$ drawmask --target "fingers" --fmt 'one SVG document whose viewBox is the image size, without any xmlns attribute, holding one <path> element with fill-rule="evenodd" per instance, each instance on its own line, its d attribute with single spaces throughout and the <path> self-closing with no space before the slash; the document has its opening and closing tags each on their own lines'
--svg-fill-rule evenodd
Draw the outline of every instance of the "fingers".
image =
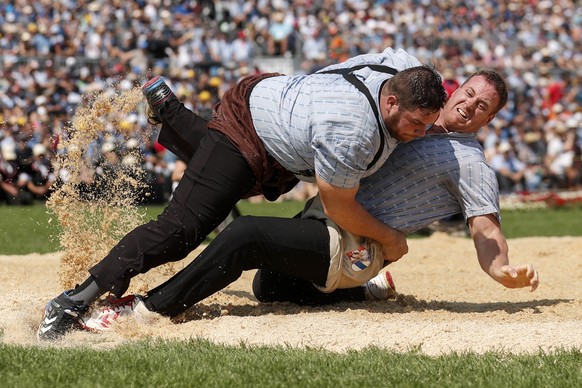
<svg viewBox="0 0 582 388">
<path fill-rule="evenodd" d="M 409 250 L 407 242 L 405 238 L 403 238 L 396 241 L 392 241 L 387 244 L 382 244 L 382 253 L 386 261 L 394 262 L 399 260 L 401 258 L 406 254 L 407 254 Z"/>
<path fill-rule="evenodd" d="M 526 279 L 528 279 L 530 288 L 530 292 L 532 292 L 536 290 L 539 284 L 539 272 L 534 269 L 533 265 L 529 264 L 528 264 L 524 266 L 525 268 L 521 267 L 522 271 L 524 268 L 525 270 Z"/>
<path fill-rule="evenodd" d="M 534 269 L 533 265 L 529 264 L 527 264 L 520 269 L 524 269 L 525 266 L 526 278 L 529 280 L 530 292 L 532 292 L 536 290 L 539 284 L 539 272 Z"/>
<path fill-rule="evenodd" d="M 501 269 L 502 274 L 506 275 L 513 279 L 515 279 L 519 276 L 518 269 L 515 267 L 511 265 L 504 265 Z"/>
<path fill-rule="evenodd" d="M 530 292 L 532 292 L 536 290 L 539 284 L 539 275 L 538 271 L 532 269 L 533 273 L 530 279 Z"/>
<path fill-rule="evenodd" d="M 539 274 L 530 263 L 525 265 L 515 266 L 507 265 L 502 268 L 502 272 L 507 276 L 509 276 L 512 280 L 507 284 L 505 284 L 511 288 L 529 287 L 531 292 L 535 291 L 539 284 Z"/>
</svg>

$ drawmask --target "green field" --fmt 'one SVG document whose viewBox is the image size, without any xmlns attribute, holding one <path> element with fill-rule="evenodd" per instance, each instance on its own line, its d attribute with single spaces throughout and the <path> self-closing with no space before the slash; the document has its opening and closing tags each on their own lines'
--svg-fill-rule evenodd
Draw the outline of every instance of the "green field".
<svg viewBox="0 0 582 388">
<path fill-rule="evenodd" d="M 230 347 L 215 345 L 205 341 L 194 340 L 185 342 L 154 342 L 142 341 L 106 351 L 78 348 L 28 347 L 0 344 L 0 381 L 3 387 L 108 387 L 112 386 L 145 387 L 427 387 L 582 387 L 582 353 L 578 350 L 564 349 L 552 354 L 540 352 L 530 356 L 493 353 L 479 355 L 468 353 L 431 357 L 413 351 L 403 354 L 388 352 L 373 348 L 341 354 L 336 354 L 320 349 L 297 350 L 284 347 Z M 42 206 L 24 207 L 0 206 L 0 254 L 20 254 L 53 252 L 59 250 L 57 221 Z M 530 211 L 506 211 L 502 213 L 504 231 L 507 237 L 582 235 L 582 208 L 575 208 Z M 241 203 L 242 214 L 251 214 L 292 216 L 302 208 L 300 203 L 287 202 L 271 204 L 257 204 Z M 153 218 L 162 210 L 161 206 L 144 209 L 147 218 Z"/>
<path fill-rule="evenodd" d="M 55 216 L 49 213 L 43 205 L 37 205 L 28 207 L 20 207 L 0 206 L 0 254 L 12 254 L 45 253 L 59 251 L 58 233 L 59 233 L 58 223 Z M 567 207 L 558 209 L 502 211 L 503 230 L 507 238 L 538 236 L 582 236 L 582 207 Z M 302 202 L 260 203 L 250 203 L 246 201 L 242 201 L 238 204 L 242 214 L 291 217 L 299 212 L 303 206 Z M 143 207 L 144 220 L 155 218 L 162 210 L 163 206 Z"/>
<path fill-rule="evenodd" d="M 248 387 L 476 387 L 582 387 L 582 354 L 576 351 L 530 356 L 517 356 L 489 353 L 483 355 L 455 354 L 437 357 L 431 357 L 412 352 L 405 355 L 373 348 L 341 354 L 335 354 L 316 349 L 299 350 L 281 347 L 229 347 L 214 345 L 206 341 L 193 340 L 186 342 L 140 343 L 122 346 L 108 351 L 70 349 L 19 347 L 0 345 L 0 375 L 4 387 Z"/>
</svg>

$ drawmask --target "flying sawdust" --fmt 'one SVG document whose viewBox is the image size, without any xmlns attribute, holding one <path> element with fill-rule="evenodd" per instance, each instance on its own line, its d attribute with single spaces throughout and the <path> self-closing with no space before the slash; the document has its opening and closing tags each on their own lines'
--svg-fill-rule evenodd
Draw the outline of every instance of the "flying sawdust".
<svg viewBox="0 0 582 388">
<path fill-rule="evenodd" d="M 64 253 L 60 262 L 59 279 L 62 286 L 67 289 L 84 280 L 88 269 L 102 259 L 121 237 L 143 222 L 144 215 L 136 205 L 141 196 L 145 195 L 144 170 L 139 149 L 127 149 L 123 146 L 130 137 L 140 139 L 149 134 L 138 132 L 129 117 L 142 109 L 144 100 L 140 88 L 134 88 L 120 92 L 104 91 L 84 97 L 84 104 L 78 108 L 69 126 L 65 127 L 59 136 L 58 153 L 55 167 L 60 173 L 60 183 L 47 202 L 47 208 L 55 214 L 61 228 L 59 241 Z M 106 142 L 113 145 L 116 152 L 95 163 L 94 151 Z"/>
</svg>

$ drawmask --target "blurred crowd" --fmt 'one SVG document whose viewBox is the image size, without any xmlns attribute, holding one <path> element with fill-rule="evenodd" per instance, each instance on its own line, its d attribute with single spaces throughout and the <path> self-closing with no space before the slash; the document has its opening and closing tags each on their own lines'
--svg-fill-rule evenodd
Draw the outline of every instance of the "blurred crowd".
<svg viewBox="0 0 582 388">
<path fill-rule="evenodd" d="M 307 73 L 358 54 L 381 51 L 386 47 L 403 48 L 440 71 L 449 92 L 453 90 L 478 68 L 495 68 L 505 76 L 511 93 L 508 105 L 479 136 L 491 165 L 497 171 L 502 192 L 582 189 L 582 8 L 576 0 L 534 0 L 505 2 L 484 0 L 409 0 L 405 1 L 377 0 L 252 0 L 248 1 L 90 0 L 10 0 L 0 3 L 0 202 L 24 204 L 47 198 L 52 186 L 66 175 L 53 168 L 58 142 L 75 112 L 92 93 L 125 90 L 142 84 L 152 75 L 162 74 L 180 99 L 193 110 L 208 118 L 222 93 L 244 76 L 261 71 L 264 58 L 277 58 L 292 64 L 294 73 Z M 97 176 L 100 164 L 113 155 L 121 160 L 127 149 L 140 149 L 135 159 L 126 158 L 127 163 L 143 162 L 151 193 L 147 201 L 165 202 L 171 194 L 173 180 L 179 179 L 180 163 L 155 140 L 156 133 L 146 137 L 148 124 L 142 108 L 124 123 L 137 133 L 131 144 L 112 141 L 109 135 L 97 140 L 92 160 Z M 307 185 L 291 194 L 299 199 L 312 193 Z"/>
</svg>

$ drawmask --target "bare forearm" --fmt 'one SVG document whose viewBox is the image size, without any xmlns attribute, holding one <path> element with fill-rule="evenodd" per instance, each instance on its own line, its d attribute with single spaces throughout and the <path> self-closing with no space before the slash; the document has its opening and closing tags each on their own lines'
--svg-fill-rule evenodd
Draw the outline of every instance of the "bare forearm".
<svg viewBox="0 0 582 388">
<path fill-rule="evenodd" d="M 324 209 L 327 215 L 339 226 L 343 229 L 353 234 L 370 238 L 382 243 L 390 241 L 399 238 L 399 232 L 381 222 L 375 218 L 358 202 L 355 199 L 351 201 L 342 201 L 342 203 L 336 203 L 331 201 L 324 202 Z"/>
<path fill-rule="evenodd" d="M 469 222 L 469 227 L 474 243 L 481 268 L 494 280 L 508 288 L 516 288 L 529 287 L 532 292 L 538 287 L 539 281 L 538 273 L 534 269 L 531 264 L 510 265 L 508 255 L 508 245 L 497 220 L 493 215 L 487 215 L 470 218 Z"/>
<path fill-rule="evenodd" d="M 358 188 L 346 189 L 334 187 L 322 181 L 318 180 L 318 185 L 321 200 L 324 210 L 328 217 L 334 221 L 339 227 L 355 235 L 366 237 L 374 240 L 378 242 L 382 245 L 382 250 L 385 260 L 391 261 L 395 261 L 399 259 L 408 252 L 408 248 L 404 234 L 392 228 L 373 217 L 355 198 Z"/>
<path fill-rule="evenodd" d="M 476 233 L 472 236 L 481 268 L 492 277 L 495 272 L 495 270 L 509 264 L 508 251 L 508 245 L 500 229 L 496 230 L 491 230 L 486 234 L 481 231 Z"/>
</svg>

